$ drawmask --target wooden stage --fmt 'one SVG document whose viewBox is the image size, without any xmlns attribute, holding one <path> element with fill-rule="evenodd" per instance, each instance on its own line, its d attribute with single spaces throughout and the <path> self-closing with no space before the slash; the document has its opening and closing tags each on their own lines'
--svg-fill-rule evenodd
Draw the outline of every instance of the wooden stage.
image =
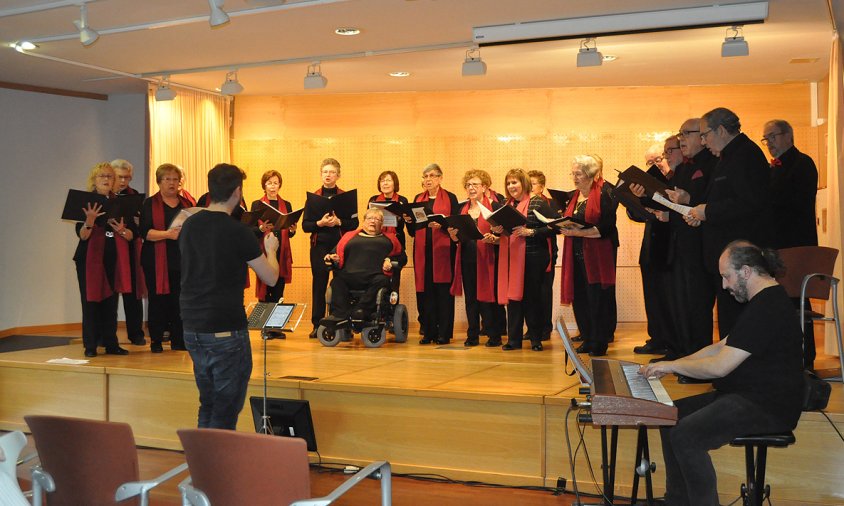
<svg viewBox="0 0 844 506">
<path fill-rule="evenodd" d="M 563 349 L 556 333 L 541 354 L 528 349 L 504 353 L 500 348 L 463 348 L 461 339 L 448 346 L 420 346 L 413 330 L 407 344 L 388 343 L 379 349 L 366 349 L 358 340 L 329 349 L 306 337 L 307 328 L 281 340 L 268 341 L 268 396 L 309 400 L 322 460 L 358 464 L 386 458 L 399 473 L 435 473 L 455 479 L 507 484 L 556 486 L 558 477 L 571 481 L 565 438 L 565 420 L 572 398 L 578 397 L 578 382 L 563 371 Z M 26 429 L 22 417 L 27 414 L 57 414 L 131 423 L 138 445 L 178 450 L 177 428 L 196 426 L 197 396 L 189 355 L 185 352 L 150 353 L 148 347 L 126 346 L 132 353 L 124 357 L 100 355 L 85 365 L 53 365 L 45 361 L 62 357 L 84 359 L 80 339 L 67 346 L 0 354 L 0 430 Z M 821 413 L 804 413 L 796 432 L 796 445 L 769 451 L 768 474 L 775 504 L 844 504 L 844 443 Z M 713 453 L 723 504 L 736 499 L 744 472 L 743 449 L 723 448 Z M 633 472 L 635 430 L 621 430 L 616 492 L 629 495 Z M 633 356 L 631 348 L 644 340 L 643 324 L 621 325 L 608 357 L 642 362 L 650 356 Z M 844 386 L 835 382 L 828 412 L 833 423 L 844 433 Z M 261 395 L 262 341 L 253 333 L 253 372 L 248 395 Z M 587 426 L 584 439 L 596 477 L 600 480 L 600 431 Z M 596 492 L 581 448 L 574 467 L 581 492 Z M 655 487 L 661 496 L 664 480 L 659 437 L 651 430 L 651 456 L 656 462 Z M 674 399 L 708 389 L 708 385 L 679 385 L 672 376 L 662 381 Z M 579 443 L 575 411 L 567 417 L 573 449 Z M 254 431 L 248 404 L 239 420 L 238 430 Z M 820 356 L 818 367 L 834 367 L 838 357 Z M 78 337 L 79 331 L 48 333 Z"/>
</svg>

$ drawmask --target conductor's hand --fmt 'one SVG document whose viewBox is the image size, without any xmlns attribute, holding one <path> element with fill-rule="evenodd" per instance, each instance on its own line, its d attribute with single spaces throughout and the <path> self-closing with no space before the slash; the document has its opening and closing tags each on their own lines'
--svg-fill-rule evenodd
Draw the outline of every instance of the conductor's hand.
<svg viewBox="0 0 844 506">
<path fill-rule="evenodd" d="M 273 234 L 266 234 L 264 238 L 264 248 L 266 252 L 270 253 L 270 252 L 274 253 L 278 250 L 279 244 L 278 238 Z"/>
<path fill-rule="evenodd" d="M 335 262 L 339 262 L 339 255 L 335 253 L 331 253 L 333 254 L 328 254 L 324 256 L 324 261 L 326 265 L 330 265 Z"/>
<path fill-rule="evenodd" d="M 631 191 L 635 196 L 640 198 L 645 196 L 645 188 L 641 185 L 635 183 L 631 183 L 629 186 Z"/>
<path fill-rule="evenodd" d="M 666 188 L 666 192 L 670 200 L 675 203 L 687 205 L 690 201 L 690 197 L 689 193 L 682 189 L 675 187 L 674 189 Z"/>
<path fill-rule="evenodd" d="M 388 256 L 387 258 L 385 258 L 382 265 L 382 269 L 384 272 L 388 272 L 392 270 L 392 264 L 391 260 Z"/>
</svg>

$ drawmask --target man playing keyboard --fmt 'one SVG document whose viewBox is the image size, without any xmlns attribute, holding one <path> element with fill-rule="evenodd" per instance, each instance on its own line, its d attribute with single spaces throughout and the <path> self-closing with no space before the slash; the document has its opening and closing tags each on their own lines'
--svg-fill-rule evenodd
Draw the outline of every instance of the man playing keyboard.
<svg viewBox="0 0 844 506">
<path fill-rule="evenodd" d="M 776 272 L 782 265 L 775 251 L 761 249 L 746 241 L 734 241 L 727 246 L 720 256 L 719 267 L 723 287 L 740 303 L 746 303 L 729 336 L 690 355 L 674 361 L 666 361 L 641 366 L 640 373 L 646 377 L 659 377 L 672 373 L 700 379 L 712 379 L 714 391 L 677 400 L 678 420 L 676 426 L 661 428 L 661 436 L 666 472 L 666 505 L 719 505 L 715 470 L 708 452 L 723 446 L 737 436 L 790 431 L 795 427 L 801 414 L 803 381 L 802 370 L 802 336 L 798 317 L 785 291 L 774 278 Z"/>
</svg>

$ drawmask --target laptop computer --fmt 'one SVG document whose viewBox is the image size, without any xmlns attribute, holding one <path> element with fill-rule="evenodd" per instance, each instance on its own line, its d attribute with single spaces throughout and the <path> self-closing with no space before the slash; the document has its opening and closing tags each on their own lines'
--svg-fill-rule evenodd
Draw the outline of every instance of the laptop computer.
<svg viewBox="0 0 844 506">
<path fill-rule="evenodd" d="M 291 317 L 296 304 L 273 303 L 257 302 L 248 317 L 248 328 L 251 330 L 273 330 L 278 331 L 289 330 L 286 327 Z"/>
<path fill-rule="evenodd" d="M 591 369 L 581 360 L 569 335 L 564 321 L 561 316 L 556 323 L 556 328 L 565 348 L 567 357 L 570 358 L 576 370 L 579 374 L 583 383 L 590 385 L 593 383 L 593 377 Z"/>
</svg>

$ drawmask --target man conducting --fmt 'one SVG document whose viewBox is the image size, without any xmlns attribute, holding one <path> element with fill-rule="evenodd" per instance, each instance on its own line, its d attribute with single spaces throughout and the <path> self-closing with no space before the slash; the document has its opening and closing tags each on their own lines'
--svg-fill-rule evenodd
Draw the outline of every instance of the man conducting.
<svg viewBox="0 0 844 506">
<path fill-rule="evenodd" d="M 794 429 L 801 414 L 804 381 L 802 373 L 801 346 L 802 338 L 798 318 L 785 291 L 774 279 L 774 274 L 782 265 L 775 251 L 761 249 L 746 241 L 734 241 L 728 245 L 719 258 L 719 268 L 723 286 L 739 303 L 747 303 L 727 337 L 689 356 L 673 361 L 664 361 L 643 366 L 639 372 L 647 377 L 676 373 L 695 378 L 713 380 L 714 391 L 677 400 L 678 420 L 677 426 L 660 429 L 666 470 L 666 505 L 719 505 L 715 470 L 708 452 L 723 446 L 736 437 L 744 435 L 782 432 Z"/>
<path fill-rule="evenodd" d="M 261 251 L 255 235 L 246 225 L 231 219 L 231 213 L 241 202 L 244 172 L 234 165 L 218 164 L 208 174 L 210 204 L 207 209 L 192 216 L 185 221 L 179 237 L 181 256 L 181 290 L 180 301 L 185 343 L 194 364 L 194 372 L 200 399 L 198 428 L 235 429 L 239 412 L 243 409 L 248 381 L 252 370 L 252 357 L 243 294 L 249 266 L 267 286 L 274 286 L 278 279 L 277 249 L 279 240 L 271 233 L 264 238 L 265 256 Z"/>
<path fill-rule="evenodd" d="M 383 212 L 378 209 L 368 209 L 364 216 L 364 223 L 361 230 L 348 232 L 340 239 L 335 252 L 328 254 L 324 257 L 325 264 L 337 263 L 339 268 L 332 281 L 332 313 L 329 318 L 338 322 L 345 320 L 352 316 L 358 319 L 368 319 L 375 310 L 377 303 L 376 297 L 380 288 L 389 287 L 389 278 L 392 274 L 392 266 L 390 256 L 401 253 L 401 247 L 394 234 L 382 234 Z M 351 290 L 365 290 L 365 294 L 359 299 L 358 306 L 352 315 L 349 302 Z"/>
</svg>

